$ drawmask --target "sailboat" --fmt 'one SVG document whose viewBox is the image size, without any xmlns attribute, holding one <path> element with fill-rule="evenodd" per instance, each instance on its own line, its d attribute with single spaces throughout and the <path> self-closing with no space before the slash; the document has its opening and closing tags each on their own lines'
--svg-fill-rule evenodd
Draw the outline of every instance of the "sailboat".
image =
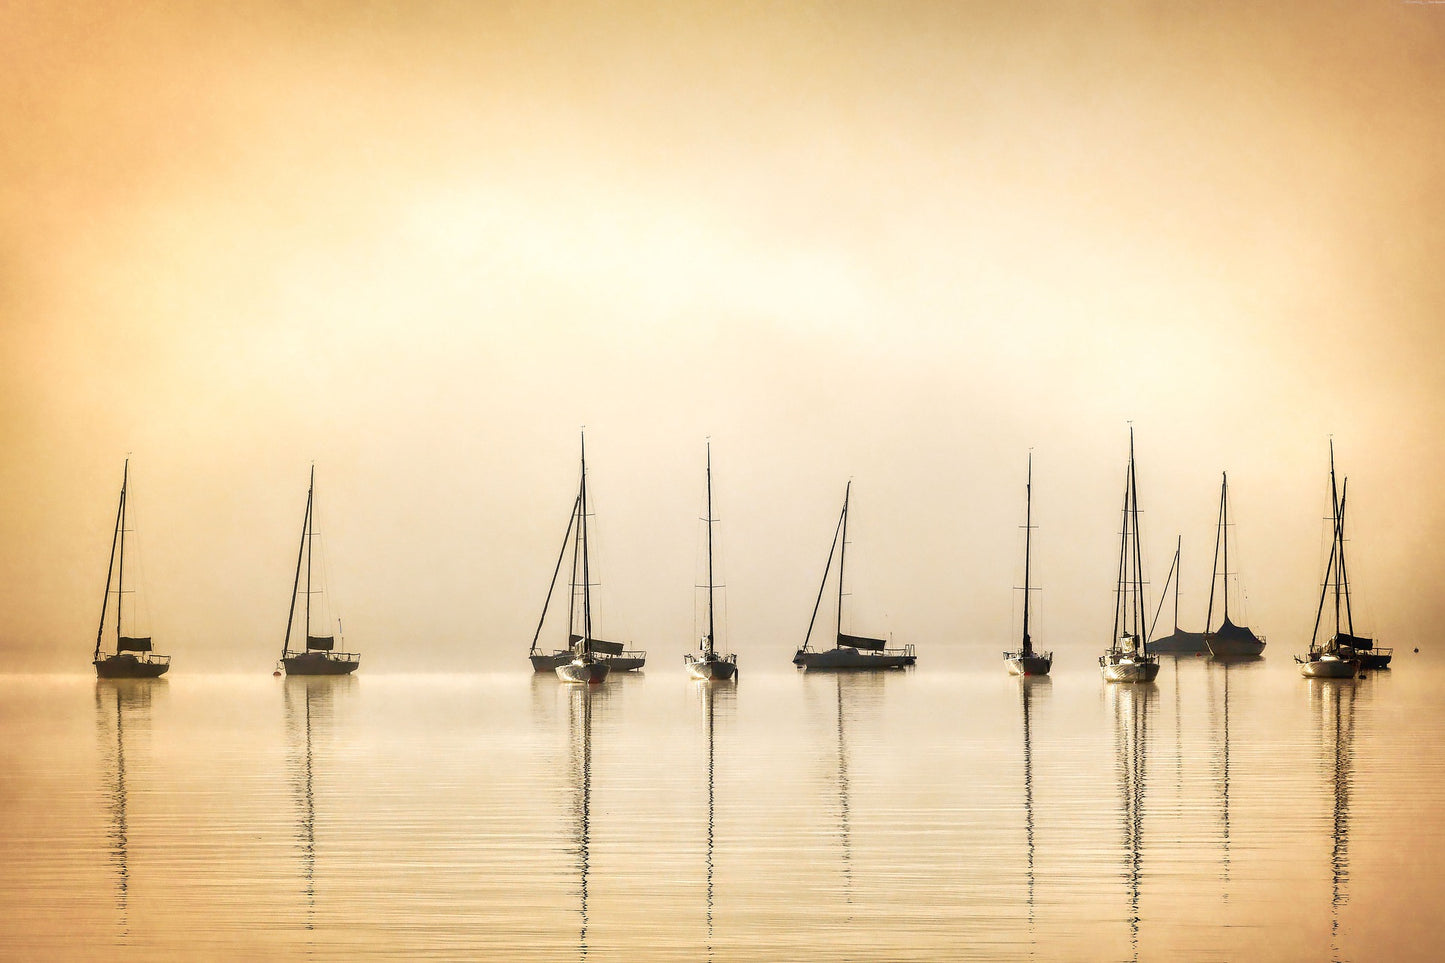
<svg viewBox="0 0 1445 963">
<path fill-rule="evenodd" d="M 125 560 L 125 545 L 128 481 L 128 457 L 123 468 L 123 478 L 101 613 L 93 655 L 93 664 L 99 678 L 156 678 L 168 671 L 170 656 L 153 654 L 152 637 L 127 636 L 124 632 Z M 112 575 L 114 576 L 116 601 L 115 650 L 113 654 L 102 656 L 102 648 L 108 602 L 111 595 Z"/>
<path fill-rule="evenodd" d="M 1154 639 L 1146 644 L 1146 651 L 1158 654 L 1202 654 L 1207 652 L 1204 633 L 1184 630 L 1179 627 L 1179 594 L 1182 575 L 1181 563 L 1182 545 L 1182 536 L 1178 536 L 1173 562 L 1161 596 L 1160 605 L 1155 614 L 1154 622 L 1151 626 L 1151 634 L 1163 604 L 1163 597 L 1168 593 L 1170 582 L 1174 584 L 1174 602 L 1173 631 L 1171 635 L 1161 638 Z"/>
<path fill-rule="evenodd" d="M 1226 471 L 1222 476 L 1219 521 L 1216 540 L 1214 570 L 1206 619 L 1205 641 L 1212 657 L 1246 657 L 1259 656 L 1265 647 L 1265 639 L 1257 635 L 1246 626 L 1233 624 L 1229 615 L 1228 499 Z M 1222 579 L 1223 586 L 1223 619 L 1219 628 L 1211 632 L 1215 587 Z M 1223 563 L 1222 571 L 1220 567 L 1221 556 Z"/>
<path fill-rule="evenodd" d="M 609 671 L 628 671 L 644 668 L 646 656 L 645 650 L 629 650 L 621 643 L 597 639 L 591 635 L 590 573 L 588 556 L 585 445 L 585 434 L 581 446 L 581 466 L 579 486 L 547 595 L 529 653 L 534 672 L 554 672 L 568 681 L 601 681 Z M 573 554 L 570 587 L 568 647 L 545 652 L 539 650 L 538 643 L 561 567 L 570 546 Z M 597 665 L 601 668 L 568 670 L 571 675 L 592 676 L 588 678 L 570 678 L 562 669 L 579 661 L 586 665 Z M 577 607 L 579 593 L 582 605 L 580 634 L 578 630 Z"/>
<path fill-rule="evenodd" d="M 294 582 L 280 664 L 288 675 L 344 675 L 355 671 L 359 665 L 359 654 L 336 651 L 336 635 L 313 635 L 312 596 L 321 592 L 313 587 L 314 499 L 314 464 L 311 470 Z M 304 647 L 295 651 L 290 649 L 291 633 L 295 619 L 298 597 L 302 595 L 301 582 L 304 562 L 305 577 L 304 604 Z"/>
<path fill-rule="evenodd" d="M 1347 574 L 1344 556 L 1344 517 L 1348 479 L 1343 488 L 1337 487 L 1332 442 L 1330 446 L 1330 469 L 1332 512 L 1332 543 L 1309 650 L 1304 656 L 1296 656 L 1302 675 L 1308 678 L 1353 678 L 1361 667 L 1360 649 L 1379 651 L 1388 659 L 1389 650 L 1374 650 L 1373 640 L 1358 637 L 1354 635 Z M 1324 642 L 1319 642 L 1319 633 L 1331 587 L 1333 592 L 1334 633 Z"/>
<path fill-rule="evenodd" d="M 901 648 L 888 648 L 886 640 L 842 633 L 842 614 L 844 591 L 844 566 L 847 524 L 851 486 L 851 480 L 845 489 L 845 498 L 818 596 L 803 645 L 795 654 L 792 662 L 802 669 L 872 669 L 912 667 L 916 661 L 914 646 L 909 644 Z M 810 649 L 811 636 L 835 554 L 838 558 L 838 606 L 834 648 L 828 649 Z"/>
<path fill-rule="evenodd" d="M 1113 635 L 1114 643 L 1099 660 L 1104 680 L 1112 682 L 1151 682 L 1157 677 L 1160 667 L 1158 656 L 1146 652 L 1144 645 L 1144 616 L 1143 573 L 1138 520 L 1137 482 L 1135 468 L 1133 431 L 1131 426 L 1129 459 L 1126 477 Z"/>
<path fill-rule="evenodd" d="M 1026 530 L 1022 642 L 1019 650 L 1004 653 L 1005 664 L 1010 674 L 1019 676 L 1046 675 L 1050 671 L 1053 653 L 1034 650 L 1029 632 L 1030 590 L 1029 578 L 1030 572 L 1031 522 L 1031 453 L 1028 463 L 1028 472 L 1026 484 Z"/>
<path fill-rule="evenodd" d="M 699 645 L 700 655 L 684 654 L 685 667 L 693 678 L 703 680 L 728 680 L 735 677 L 737 670 L 736 654 L 719 655 L 715 648 L 715 621 L 714 608 L 715 584 L 713 562 L 713 528 L 712 493 L 709 443 L 707 447 L 707 536 L 708 558 L 707 611 L 707 633 L 701 639 Z"/>
</svg>

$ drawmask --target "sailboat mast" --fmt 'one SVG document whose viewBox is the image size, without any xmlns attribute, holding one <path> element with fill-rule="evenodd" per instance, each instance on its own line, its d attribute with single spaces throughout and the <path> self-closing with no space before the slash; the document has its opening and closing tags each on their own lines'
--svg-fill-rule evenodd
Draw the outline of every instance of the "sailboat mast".
<svg viewBox="0 0 1445 963">
<path fill-rule="evenodd" d="M 1111 647 L 1116 647 L 1121 634 L 1120 629 L 1126 619 L 1125 587 L 1128 529 L 1129 476 L 1126 470 L 1126 485 L 1121 516 L 1121 543 L 1117 575 L 1116 594 L 1116 603 Z"/>
<path fill-rule="evenodd" d="M 1129 471 L 1130 475 L 1130 489 L 1132 501 L 1132 544 L 1134 560 L 1133 584 L 1134 604 L 1133 616 L 1134 628 L 1132 643 L 1133 650 L 1136 655 L 1141 651 L 1142 645 L 1144 609 L 1142 559 L 1138 512 L 1137 479 L 1134 456 L 1133 436 L 1131 428 Z"/>
<path fill-rule="evenodd" d="M 1318 630 L 1323 614 L 1326 597 L 1328 592 L 1336 558 L 1337 540 L 1333 537 L 1334 529 L 1338 522 L 1338 505 L 1332 505 L 1332 537 L 1330 553 L 1324 578 L 1322 582 L 1320 599 L 1317 609 L 1317 615 L 1311 637 L 1311 646 L 1316 645 L 1318 638 Z"/>
<path fill-rule="evenodd" d="M 1223 586 L 1224 617 L 1227 621 L 1229 616 L 1228 603 L 1229 570 L 1228 553 L 1229 525 L 1227 511 L 1228 507 L 1227 484 L 1227 471 L 1223 475 L 1221 497 L 1221 539 L 1223 547 Z"/>
<path fill-rule="evenodd" d="M 574 505 L 569 515 L 569 520 L 554 571 L 554 575 L 549 587 L 532 645 L 528 654 L 535 653 L 545 618 L 560 570 L 576 519 L 577 507 L 580 501 L 580 491 L 578 498 L 574 500 Z"/>
<path fill-rule="evenodd" d="M 1212 623 L 1212 614 L 1216 588 L 1219 578 L 1220 541 L 1225 532 L 1224 499 L 1224 490 L 1222 487 L 1220 507 L 1217 519 L 1216 542 L 1212 567 L 1212 575 L 1209 600 L 1206 617 L 1205 632 L 1208 632 Z M 1227 554 L 1226 556 L 1226 573 L 1227 571 Z"/>
<path fill-rule="evenodd" d="M 831 564 L 833 556 L 838 547 L 839 536 L 842 529 L 844 519 L 846 515 L 846 501 L 835 530 L 835 536 L 830 549 L 818 595 L 815 601 L 815 607 L 810 618 L 809 625 L 802 648 L 806 651 L 810 642 L 812 628 L 814 627 L 825 589 L 828 575 L 831 570 Z"/>
<path fill-rule="evenodd" d="M 99 661 L 106 612 L 108 604 L 112 576 L 115 569 L 117 547 L 123 520 L 123 514 L 125 483 L 123 480 L 121 496 L 118 503 L 116 522 L 107 573 L 106 584 L 102 602 L 102 607 L 93 657 L 93 661 Z M 128 458 L 126 464 L 126 472 L 128 475 Z M 119 595 L 117 607 L 119 613 Z"/>
<path fill-rule="evenodd" d="M 711 658 L 715 652 L 714 629 L 714 581 L 713 558 L 713 514 L 711 492 L 710 442 L 707 443 L 707 531 L 708 553 L 708 629 L 706 642 L 705 655 Z"/>
<path fill-rule="evenodd" d="M 1348 477 L 1342 484 L 1339 514 L 1339 551 L 1337 559 L 1342 589 L 1347 630 L 1350 636 L 1354 635 L 1349 585 L 1348 572 L 1344 553 L 1345 507 L 1347 499 Z"/>
<path fill-rule="evenodd" d="M 580 500 L 581 517 L 580 522 L 583 586 L 583 652 L 590 652 L 592 645 L 592 635 L 590 617 L 590 579 L 587 532 L 587 498 L 585 456 L 585 433 L 581 445 L 581 466 L 582 476 Z"/>
<path fill-rule="evenodd" d="M 128 485 L 128 457 L 123 472 L 123 483 L 121 493 L 120 504 L 119 548 L 117 578 L 117 626 L 116 631 L 118 652 L 122 631 L 124 591 L 123 585 L 125 536 L 126 524 L 126 508 Z"/>
<path fill-rule="evenodd" d="M 289 648 L 289 639 L 295 612 L 295 603 L 298 592 L 304 552 L 306 545 L 312 498 L 312 489 L 314 485 L 314 464 L 311 470 L 311 482 L 308 487 L 308 493 L 306 507 L 303 516 L 303 528 L 298 545 L 298 556 L 291 603 L 288 609 L 288 617 L 281 658 L 286 658 Z"/>
<path fill-rule="evenodd" d="M 1333 453 L 1333 444 L 1331 439 L 1330 450 L 1332 502 L 1334 510 L 1334 521 L 1335 563 L 1333 570 L 1334 604 L 1335 612 L 1335 632 L 1337 636 L 1340 629 L 1341 586 L 1341 565 L 1343 553 L 1342 522 L 1339 492 L 1337 487 Z"/>
<path fill-rule="evenodd" d="M 838 607 L 835 640 L 835 646 L 841 644 L 841 626 L 844 590 L 844 564 L 847 540 L 846 534 L 848 510 L 851 488 L 851 479 L 845 488 L 845 499 L 841 522 L 841 541 L 839 545 Z"/>
<path fill-rule="evenodd" d="M 310 618 L 312 587 L 312 568 L 314 533 L 314 520 L 313 516 L 314 496 L 314 465 L 312 466 L 306 514 L 306 563 L 307 589 L 305 603 L 305 619 L 306 643 L 309 648 L 310 642 Z"/>
<path fill-rule="evenodd" d="M 1029 629 L 1030 563 L 1031 536 L 1031 451 L 1028 460 L 1028 471 L 1026 483 L 1026 536 L 1024 601 L 1023 602 L 1022 651 L 1023 656 L 1032 656 L 1032 650 Z"/>
<path fill-rule="evenodd" d="M 1180 587 L 1182 580 L 1181 558 L 1182 548 L 1182 535 L 1177 535 L 1176 552 L 1173 568 L 1175 581 L 1174 628 L 1177 635 L 1179 628 L 1178 617 L 1179 607 Z"/>
</svg>

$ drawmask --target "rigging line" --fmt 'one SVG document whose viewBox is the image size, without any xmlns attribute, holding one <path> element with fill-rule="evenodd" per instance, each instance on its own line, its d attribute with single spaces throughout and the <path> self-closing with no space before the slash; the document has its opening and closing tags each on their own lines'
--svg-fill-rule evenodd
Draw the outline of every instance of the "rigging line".
<svg viewBox="0 0 1445 963">
<path fill-rule="evenodd" d="M 844 511 L 840 513 L 838 525 L 835 529 L 835 535 L 831 546 L 822 580 L 803 645 L 803 650 L 807 651 L 812 631 L 825 589 L 828 575 L 831 570 L 831 563 L 838 546 L 838 542 L 846 513 L 846 497 L 845 499 Z"/>
</svg>

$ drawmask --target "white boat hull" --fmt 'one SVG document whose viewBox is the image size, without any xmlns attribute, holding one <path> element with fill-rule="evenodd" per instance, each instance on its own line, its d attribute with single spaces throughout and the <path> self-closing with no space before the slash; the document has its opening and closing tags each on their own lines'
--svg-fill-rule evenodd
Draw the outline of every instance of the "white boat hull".
<svg viewBox="0 0 1445 963">
<path fill-rule="evenodd" d="M 1325 656 L 1300 662 L 1300 670 L 1302 675 L 1307 678 L 1347 679 L 1356 677 L 1359 667 L 1358 662 L 1351 660 L 1346 660 L 1331 656 Z"/>
<path fill-rule="evenodd" d="M 1154 681 L 1160 671 L 1160 664 L 1156 661 L 1143 661 L 1122 660 L 1111 662 L 1105 662 L 1101 667 L 1104 679 L 1110 682 L 1137 683 L 1145 683 Z"/>
<path fill-rule="evenodd" d="M 685 663 L 688 673 L 692 678 L 700 680 L 723 681 L 733 679 L 737 672 L 736 657 L 707 659 L 698 659 L 687 657 Z"/>
<path fill-rule="evenodd" d="M 591 683 L 600 683 L 606 678 L 609 672 L 609 665 L 603 660 L 591 660 L 585 661 L 575 660 L 564 665 L 557 666 L 555 672 L 559 679 L 565 682 L 586 684 Z"/>
</svg>

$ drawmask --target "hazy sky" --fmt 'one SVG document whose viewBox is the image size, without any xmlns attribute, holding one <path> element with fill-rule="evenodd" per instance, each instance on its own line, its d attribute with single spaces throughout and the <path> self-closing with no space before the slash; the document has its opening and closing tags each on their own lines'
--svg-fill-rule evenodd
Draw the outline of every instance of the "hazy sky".
<svg viewBox="0 0 1445 963">
<path fill-rule="evenodd" d="M 7 668 L 88 671 L 123 460 L 130 453 L 148 627 L 180 671 L 269 669 L 280 647 L 310 464 L 314 460 L 335 605 L 366 670 L 522 668 L 576 484 L 577 430 L 586 424 L 598 518 L 599 635 L 632 639 L 670 667 L 691 642 L 705 436 L 712 437 L 731 643 L 748 662 L 785 666 L 805 628 L 847 478 L 853 477 L 852 628 L 918 643 L 924 668 L 966 645 L 995 657 L 1016 633 L 1025 458 L 1034 449 L 1038 642 L 1087 664 L 1108 644 L 1128 420 L 1137 428 L 1142 521 L 1156 594 L 1183 534 L 1185 627 L 1202 624 L 1220 470 L 1229 469 L 1248 617 L 1280 660 L 1307 643 L 1324 561 L 1328 438 L 1350 483 L 1351 561 L 1369 630 L 1388 644 L 1431 647 L 1445 618 L 1445 498 L 1438 479 L 1445 466 L 1445 4 L 1312 0 L 1294 3 L 253 3 L 31 3 L 0 9 L 0 648 Z"/>
</svg>

